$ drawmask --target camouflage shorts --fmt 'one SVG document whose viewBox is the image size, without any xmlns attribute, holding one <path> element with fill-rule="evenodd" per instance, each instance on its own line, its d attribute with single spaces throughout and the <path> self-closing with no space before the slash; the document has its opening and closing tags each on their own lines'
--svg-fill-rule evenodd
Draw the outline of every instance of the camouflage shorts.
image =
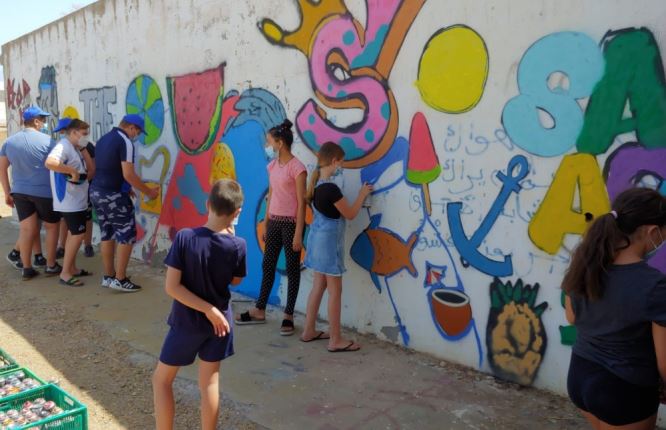
<svg viewBox="0 0 666 430">
<path fill-rule="evenodd" d="M 132 244 L 136 242 L 136 223 L 133 203 L 128 194 L 119 192 L 110 192 L 91 188 L 90 193 L 90 199 L 96 212 L 100 228 L 102 241 L 114 240 L 120 244 Z"/>
</svg>

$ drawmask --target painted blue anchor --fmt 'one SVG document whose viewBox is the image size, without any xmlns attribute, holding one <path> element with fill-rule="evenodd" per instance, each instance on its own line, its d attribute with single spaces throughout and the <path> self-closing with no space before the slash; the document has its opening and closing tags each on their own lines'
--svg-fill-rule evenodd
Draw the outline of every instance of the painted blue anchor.
<svg viewBox="0 0 666 430">
<path fill-rule="evenodd" d="M 489 211 L 479 227 L 469 239 L 466 235 L 462 225 L 460 213 L 462 206 L 462 202 L 448 203 L 447 208 L 447 217 L 453 241 L 464 262 L 489 275 L 499 277 L 510 276 L 513 272 L 511 255 L 504 256 L 504 261 L 493 260 L 480 253 L 478 249 L 501 213 L 506 202 L 513 192 L 518 193 L 521 189 L 520 182 L 527 176 L 529 169 L 528 162 L 525 156 L 517 155 L 510 160 L 507 167 L 507 174 L 498 171 L 497 177 L 503 184 L 498 196 L 492 205 Z"/>
</svg>

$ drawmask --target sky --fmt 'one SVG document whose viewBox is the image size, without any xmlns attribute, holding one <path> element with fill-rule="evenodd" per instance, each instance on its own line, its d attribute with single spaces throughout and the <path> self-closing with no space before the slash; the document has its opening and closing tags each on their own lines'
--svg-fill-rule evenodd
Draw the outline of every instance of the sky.
<svg viewBox="0 0 666 430">
<path fill-rule="evenodd" d="M 0 3 L 3 7 L 0 16 L 0 46 L 19 37 L 43 26 L 83 7 L 95 2 L 95 0 L 33 0 L 27 1 L 5 0 L 0 0 Z M 0 82 L 4 82 L 4 76 L 2 72 L 2 68 L 0 65 Z"/>
</svg>

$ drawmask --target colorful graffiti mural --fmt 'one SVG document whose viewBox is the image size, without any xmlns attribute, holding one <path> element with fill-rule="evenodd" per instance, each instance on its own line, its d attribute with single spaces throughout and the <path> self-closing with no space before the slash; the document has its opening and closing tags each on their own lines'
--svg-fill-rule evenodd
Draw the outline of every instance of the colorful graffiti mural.
<svg viewBox="0 0 666 430">
<path fill-rule="evenodd" d="M 558 284 L 577 240 L 594 218 L 609 211 L 611 199 L 629 187 L 651 187 L 666 193 L 666 81 L 658 42 L 665 40 L 647 28 L 595 29 L 588 34 L 572 28 L 523 40 L 517 35 L 510 43 L 516 55 L 504 62 L 491 33 L 481 22 L 476 29 L 424 11 L 442 11 L 444 6 L 423 0 L 295 0 L 279 12 L 257 3 L 258 17 L 278 16 L 297 24 L 290 30 L 269 18 L 261 19 L 254 30 L 269 64 L 288 57 L 287 48 L 301 58 L 279 76 L 270 67 L 249 71 L 233 50 L 209 49 L 195 70 L 157 66 L 93 84 L 94 88 L 64 88 L 60 65 L 11 70 L 24 79 L 7 79 L 7 98 L 12 127 L 19 127 L 22 109 L 35 102 L 55 115 L 82 117 L 91 124 L 95 141 L 128 112 L 143 116 L 147 133 L 137 141 L 137 170 L 144 180 L 160 186 L 160 197 L 151 201 L 137 197 L 141 257 L 158 264 L 177 230 L 205 222 L 205 202 L 212 183 L 221 177 L 239 180 L 246 195 L 236 232 L 248 240 L 248 276 L 236 291 L 255 298 L 260 284 L 268 161 L 263 150 L 266 131 L 289 116 L 296 123 L 295 153 L 312 169 L 313 154 L 325 140 L 338 143 L 346 152 L 343 192 L 350 197 L 362 182 L 374 184 L 374 192 L 357 219 L 349 224 L 346 250 L 350 258 L 348 283 L 358 286 L 351 296 L 364 310 L 345 319 L 359 325 L 366 318 L 369 330 L 398 343 L 474 365 L 504 379 L 530 386 L 540 374 L 546 352 L 560 354 L 575 341 L 575 328 L 565 323 L 561 305 L 544 315 L 547 304 L 559 302 Z M 650 259 L 650 264 L 666 272 L 666 249 Z M 271 304 L 280 304 L 280 288 L 273 288 Z M 127 88 L 124 103 L 117 103 L 117 89 Z M 548 347 L 547 338 L 560 335 L 560 343 Z M 525 279 L 540 279 L 540 284 L 527 285 Z M 284 255 L 280 256 L 278 269 L 284 271 Z M 464 349 L 464 360 L 455 354 Z"/>
<path fill-rule="evenodd" d="M 156 81 L 147 75 L 140 75 L 131 82 L 128 88 L 126 98 L 126 112 L 129 114 L 139 114 L 144 120 L 145 134 L 139 135 L 139 142 L 146 146 L 150 146 L 158 140 L 162 132 L 164 125 L 164 106 L 160 89 Z"/>
<path fill-rule="evenodd" d="M 12 79 L 8 78 L 6 85 L 6 97 L 8 113 L 8 125 L 19 128 L 22 123 L 22 115 L 24 110 L 32 104 L 31 89 L 30 85 L 24 80 L 17 82 L 16 79 Z"/>
<path fill-rule="evenodd" d="M 43 110 L 51 114 L 48 120 L 50 130 L 54 138 L 56 137 L 57 133 L 53 132 L 57 124 L 59 115 L 58 102 L 58 94 L 56 78 L 56 72 L 54 66 L 49 66 L 42 68 L 38 86 L 39 95 L 37 96 L 36 101 L 37 105 Z"/>
<path fill-rule="evenodd" d="M 91 127 L 92 138 L 95 142 L 102 136 L 111 130 L 114 125 L 113 115 L 111 114 L 109 105 L 116 103 L 116 86 L 106 86 L 106 87 L 86 89 L 79 91 L 79 99 L 83 104 L 83 118 Z"/>
<path fill-rule="evenodd" d="M 391 70 L 403 40 L 425 0 L 388 1 L 366 0 L 367 22 L 365 27 L 353 17 L 341 0 L 326 0 L 316 3 L 306 0 L 298 0 L 301 25 L 292 32 L 287 32 L 270 19 L 264 19 L 259 25 L 261 31 L 271 43 L 300 50 L 308 60 L 312 87 L 318 102 L 329 108 L 336 109 L 360 108 L 364 111 L 363 120 L 341 128 L 328 118 L 325 111 L 311 98 L 301 108 L 296 116 L 296 123 L 299 134 L 308 147 L 316 151 L 324 141 L 333 141 L 345 149 L 347 167 L 361 167 L 379 159 L 386 153 L 396 137 L 398 120 L 396 102 L 388 83 Z"/>
<path fill-rule="evenodd" d="M 542 319 L 542 315 L 549 305 L 544 302 L 536 306 L 536 300 L 540 287 L 538 283 L 533 286 L 525 284 L 519 279 L 513 286 L 511 282 L 504 283 L 496 278 L 490 286 L 491 307 L 488 319 L 486 338 L 489 365 L 495 374 L 500 377 L 524 385 L 531 385 L 542 362 L 547 344 L 547 335 Z"/>
</svg>

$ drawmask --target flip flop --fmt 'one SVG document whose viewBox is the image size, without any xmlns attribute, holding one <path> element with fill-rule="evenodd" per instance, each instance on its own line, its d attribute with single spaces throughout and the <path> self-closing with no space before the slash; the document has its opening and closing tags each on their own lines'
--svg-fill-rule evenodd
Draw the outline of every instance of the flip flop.
<svg viewBox="0 0 666 430">
<path fill-rule="evenodd" d="M 240 314 L 238 318 L 235 319 L 235 323 L 238 325 L 246 325 L 261 324 L 265 324 L 266 322 L 265 318 L 261 319 L 253 317 L 250 315 L 249 310 L 245 312 Z"/>
<path fill-rule="evenodd" d="M 80 277 L 91 276 L 94 274 L 91 272 L 89 272 L 83 269 L 79 269 L 81 270 L 76 274 L 72 275 L 75 277 Z"/>
<path fill-rule="evenodd" d="M 73 287 L 80 287 L 84 285 L 84 283 L 74 276 L 73 276 L 68 280 L 66 281 L 61 278 L 59 279 L 59 283 L 62 285 Z"/>
<path fill-rule="evenodd" d="M 326 340 L 330 339 L 330 335 L 329 337 L 322 337 L 327 333 L 323 331 L 319 331 L 317 335 L 310 339 L 306 340 L 305 340 L 301 338 L 300 340 L 305 343 L 312 342 L 318 340 Z"/>
<path fill-rule="evenodd" d="M 346 347 L 342 348 L 329 349 L 327 348 L 328 351 L 332 353 L 343 352 L 354 352 L 360 350 L 361 348 L 359 345 L 358 348 L 354 349 L 350 348 L 356 343 L 352 340 Z"/>
</svg>

